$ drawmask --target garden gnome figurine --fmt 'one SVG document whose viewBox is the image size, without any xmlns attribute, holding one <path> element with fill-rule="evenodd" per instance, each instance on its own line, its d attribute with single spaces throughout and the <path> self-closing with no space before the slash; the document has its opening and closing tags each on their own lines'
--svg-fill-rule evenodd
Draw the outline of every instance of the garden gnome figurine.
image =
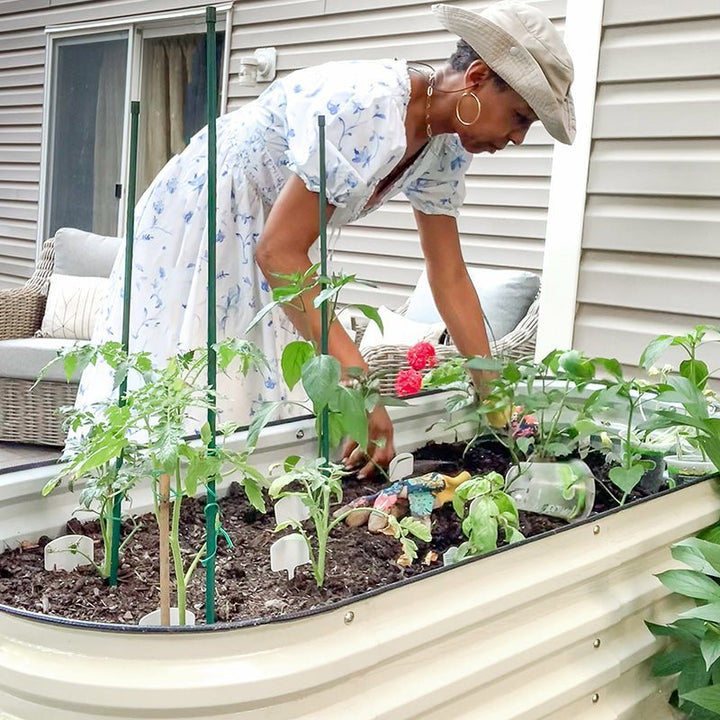
<svg viewBox="0 0 720 720">
<path fill-rule="evenodd" d="M 414 478 L 408 478 L 395 482 L 376 493 L 357 498 L 334 513 L 336 517 L 354 509 L 345 520 L 347 525 L 356 527 L 366 523 L 370 532 L 381 532 L 389 524 L 385 514 L 401 517 L 409 510 L 411 516 L 421 521 L 430 530 L 432 510 L 437 508 L 452 500 L 456 489 L 460 484 L 470 478 L 470 473 L 464 471 L 454 477 L 433 472 Z M 378 510 L 386 514 L 377 513 L 372 510 Z"/>
</svg>

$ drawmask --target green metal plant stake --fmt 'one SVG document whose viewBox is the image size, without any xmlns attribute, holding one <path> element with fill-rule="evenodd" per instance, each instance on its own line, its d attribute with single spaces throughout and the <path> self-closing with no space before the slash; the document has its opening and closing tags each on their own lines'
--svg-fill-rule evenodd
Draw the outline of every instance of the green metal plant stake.
<svg viewBox="0 0 720 720">
<path fill-rule="evenodd" d="M 326 174 L 325 157 L 326 153 L 325 132 L 325 115 L 319 115 L 317 119 L 319 134 L 319 227 L 321 275 L 320 288 L 321 293 L 327 285 L 327 229 L 326 206 Z M 329 463 L 329 410 L 326 405 L 321 413 L 320 436 L 320 455 Z M 329 333 L 327 299 L 320 304 L 321 320 L 321 354 L 327 355 L 329 351 Z"/>
<path fill-rule="evenodd" d="M 138 101 L 132 101 L 130 109 L 131 117 L 129 171 L 126 213 L 126 229 L 122 333 L 121 338 L 122 349 L 126 355 L 129 351 L 129 335 L 131 290 L 134 228 L 134 218 L 136 187 L 138 132 L 138 125 L 140 105 Z M 111 550 L 109 584 L 113 586 L 117 585 L 121 525 L 122 493 L 117 493 L 114 498 L 113 505 Z M 121 407 L 125 405 L 127 389 L 127 377 L 121 383 L 119 388 L 118 403 Z M 118 472 L 122 465 L 123 459 L 122 454 L 117 460 L 116 467 Z"/>
<path fill-rule="evenodd" d="M 207 223 L 208 251 L 208 280 L 207 373 L 208 385 L 211 389 L 212 396 L 207 416 L 211 436 L 210 445 L 210 452 L 214 451 L 216 444 L 216 404 L 217 368 L 215 347 L 216 339 L 216 164 L 217 70 L 215 25 L 216 19 L 216 11 L 214 7 L 206 7 L 207 120 L 208 150 L 207 195 L 208 210 Z M 207 484 L 207 499 L 205 507 L 207 552 L 204 563 L 206 571 L 205 603 L 206 607 L 206 622 L 210 624 L 215 622 L 215 565 L 217 546 L 217 517 L 218 511 L 215 479 L 211 479 Z"/>
</svg>

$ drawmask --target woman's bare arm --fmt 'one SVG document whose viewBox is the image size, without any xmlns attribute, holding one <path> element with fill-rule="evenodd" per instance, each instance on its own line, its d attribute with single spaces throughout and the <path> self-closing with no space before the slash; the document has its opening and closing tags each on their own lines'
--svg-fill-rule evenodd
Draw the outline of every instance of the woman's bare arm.
<svg viewBox="0 0 720 720">
<path fill-rule="evenodd" d="M 299 271 L 304 272 L 311 266 L 309 250 L 317 238 L 319 223 L 319 204 L 318 195 L 308 190 L 300 178 L 292 175 L 280 193 L 268 217 L 256 250 L 256 261 L 271 287 L 281 286 L 284 281 L 275 276 L 279 274 L 289 275 Z M 394 456 L 393 433 L 392 424 L 384 407 L 380 406 L 371 413 L 368 426 L 370 439 L 369 458 L 357 450 L 354 443 L 345 446 L 343 453 L 348 458 L 348 465 L 355 467 L 360 463 L 364 465 L 358 474 L 367 475 L 374 471 L 373 462 L 385 467 Z M 302 309 L 285 304 L 284 309 L 293 324 L 304 337 L 320 345 L 321 329 L 321 312 L 312 305 L 319 291 L 313 288 L 302 296 Z M 328 338 L 329 353 L 337 358 L 343 368 L 358 367 L 367 370 L 367 366 L 358 348 L 339 322 L 332 321 Z M 331 217 L 334 207 L 327 205 L 327 218 Z"/>
</svg>

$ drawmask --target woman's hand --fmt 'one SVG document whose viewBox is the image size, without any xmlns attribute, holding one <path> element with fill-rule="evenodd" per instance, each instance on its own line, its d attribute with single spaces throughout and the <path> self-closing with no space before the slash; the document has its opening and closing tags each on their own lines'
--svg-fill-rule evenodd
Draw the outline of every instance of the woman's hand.
<svg viewBox="0 0 720 720">
<path fill-rule="evenodd" d="M 342 460 L 346 468 L 355 470 L 358 466 L 362 466 L 356 475 L 361 479 L 373 474 L 378 466 L 387 467 L 395 454 L 393 439 L 393 427 L 385 406 L 379 405 L 368 415 L 368 422 L 369 440 L 367 453 L 353 441 L 348 441 L 343 448 Z"/>
</svg>

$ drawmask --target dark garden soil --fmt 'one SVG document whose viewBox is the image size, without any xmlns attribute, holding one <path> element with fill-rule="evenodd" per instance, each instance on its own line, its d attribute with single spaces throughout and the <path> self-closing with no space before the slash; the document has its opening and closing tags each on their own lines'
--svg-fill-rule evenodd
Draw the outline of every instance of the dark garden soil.
<svg viewBox="0 0 720 720">
<path fill-rule="evenodd" d="M 433 513 L 433 542 L 419 544 L 419 557 L 411 567 L 400 567 L 396 562 L 401 553 L 398 542 L 384 534 L 370 534 L 366 528 L 350 528 L 342 524 L 334 531 L 328 547 L 325 587 L 317 588 L 308 564 L 297 568 L 293 581 L 284 573 L 271 572 L 269 549 L 276 538 L 272 511 L 263 516 L 251 507 L 238 485 L 232 485 L 226 497 L 220 501 L 223 525 L 233 542 L 232 550 L 220 539 L 216 569 L 216 615 L 219 622 L 281 616 L 323 606 L 441 567 L 444 550 L 463 541 L 458 520 L 450 504 Z M 117 588 L 108 587 L 88 566 L 71 572 L 44 572 L 42 547 L 50 540 L 46 536 L 0 555 L 0 604 L 66 618 L 135 625 L 141 616 L 158 608 L 157 530 L 153 514 L 134 519 L 143 526 L 125 550 Z M 463 444 L 430 444 L 416 452 L 416 471 L 425 472 L 436 468 L 450 475 L 463 468 L 475 475 L 492 470 L 504 473 L 510 462 L 502 446 L 486 442 L 475 445 L 462 457 Z M 183 547 L 189 557 L 204 541 L 203 501 L 185 500 L 182 527 Z M 567 526 L 564 521 L 545 516 L 520 512 L 521 530 L 526 538 Z M 608 475 L 602 458 L 591 456 L 586 460 L 599 479 L 594 513 L 616 507 L 601 481 Z M 187 606 L 197 614 L 199 624 L 204 621 L 204 572 L 201 566 L 192 578 Z M 376 491 L 384 484 L 379 480 L 358 480 L 351 476 L 344 484 L 345 501 Z M 96 544 L 96 556 L 102 552 L 97 523 L 84 523 L 69 520 L 67 531 L 92 537 Z M 629 500 L 643 496 L 639 490 Z"/>
</svg>

